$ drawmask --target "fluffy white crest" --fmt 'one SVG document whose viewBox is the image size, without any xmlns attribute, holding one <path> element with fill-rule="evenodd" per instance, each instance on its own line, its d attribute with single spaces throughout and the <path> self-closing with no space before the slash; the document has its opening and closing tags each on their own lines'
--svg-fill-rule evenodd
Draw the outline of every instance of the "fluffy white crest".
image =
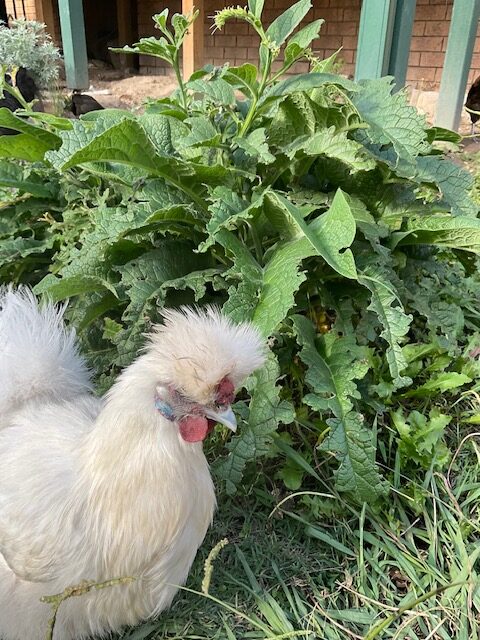
<svg viewBox="0 0 480 640">
<path fill-rule="evenodd" d="M 199 309 L 185 307 L 178 310 L 167 310 L 163 312 L 164 324 L 156 327 L 156 331 L 151 336 L 148 351 L 148 362 L 155 370 L 154 375 L 163 382 L 172 383 L 188 397 L 203 405 L 212 402 L 216 385 L 227 375 L 236 387 L 264 363 L 265 355 L 264 341 L 254 326 L 250 323 L 235 324 L 213 306 Z"/>
</svg>

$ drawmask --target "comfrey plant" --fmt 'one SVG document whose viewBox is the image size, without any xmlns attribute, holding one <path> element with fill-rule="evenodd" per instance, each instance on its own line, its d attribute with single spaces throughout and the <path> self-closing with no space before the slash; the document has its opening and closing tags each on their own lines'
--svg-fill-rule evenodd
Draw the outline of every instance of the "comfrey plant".
<svg viewBox="0 0 480 640">
<path fill-rule="evenodd" d="M 401 470 L 408 465 L 437 470 L 449 463 L 445 445 L 454 396 L 473 388 L 480 375 L 480 364 L 472 355 L 480 342 L 479 277 L 480 229 L 477 204 L 470 198 L 472 176 L 442 152 L 445 141 L 455 145 L 462 139 L 455 133 L 427 125 L 424 117 L 408 104 L 404 92 L 392 93 L 392 78 L 353 82 L 333 72 L 335 57 L 317 61 L 314 55 L 323 21 L 305 22 L 312 1 L 297 1 L 267 27 L 262 25 L 262 0 L 249 0 L 247 8 L 222 9 L 213 19 L 218 30 L 230 19 L 246 21 L 259 37 L 259 65 L 205 67 L 182 79 L 179 60 L 183 41 L 195 14 L 169 16 L 166 10 L 153 17 L 160 33 L 121 50 L 160 58 L 172 64 L 180 86 L 172 96 L 151 103 L 141 116 L 117 109 L 94 112 L 74 121 L 31 112 L 29 122 L 0 110 L 0 124 L 22 133 L 0 139 L 0 186 L 12 188 L 13 194 L 0 212 L 0 282 L 26 282 L 56 301 L 70 298 L 69 319 L 78 329 L 85 353 L 106 388 L 135 357 L 152 322 L 160 321 L 162 309 L 186 303 L 216 303 L 235 322 L 252 321 L 271 345 L 266 366 L 247 382 L 247 391 L 235 407 L 242 425 L 213 467 L 230 494 L 257 480 L 251 465 L 263 457 L 291 490 L 320 480 L 320 473 L 339 490 L 358 502 L 382 501 L 391 487 L 398 489 Z M 310 73 L 283 77 L 301 58 L 311 62 Z"/>
</svg>

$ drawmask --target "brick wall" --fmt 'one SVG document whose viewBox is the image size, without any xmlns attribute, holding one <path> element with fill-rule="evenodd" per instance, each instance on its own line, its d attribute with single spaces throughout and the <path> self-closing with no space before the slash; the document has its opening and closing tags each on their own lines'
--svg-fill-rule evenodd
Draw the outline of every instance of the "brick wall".
<svg viewBox="0 0 480 640">
<path fill-rule="evenodd" d="M 418 0 L 413 32 L 407 77 L 407 83 L 422 90 L 438 88 L 444 59 L 453 0 Z M 313 43 L 314 52 L 321 58 L 328 56 L 342 46 L 340 57 L 344 62 L 343 73 L 350 76 L 354 71 L 361 0 L 313 0 L 313 7 L 307 16 L 308 20 L 322 18 L 326 21 L 321 31 L 321 37 Z M 221 32 L 211 33 L 211 17 L 215 11 L 227 5 L 238 4 L 219 0 L 205 0 L 205 62 L 220 65 L 227 61 L 236 66 L 247 61 L 257 63 L 258 39 L 251 27 L 245 23 L 229 22 Z M 139 20 L 139 36 L 143 37 L 159 33 L 152 27 L 151 15 L 165 6 L 164 0 L 138 0 Z M 266 0 L 263 16 L 266 25 L 274 20 L 278 14 L 290 6 L 294 0 Z M 166 65 L 160 60 L 141 58 L 140 63 L 141 73 L 167 73 Z M 479 28 L 469 78 L 469 84 L 480 74 L 480 32 Z M 181 0 L 170 0 L 171 11 L 180 11 Z M 291 71 L 296 72 L 306 71 L 307 63 L 302 63 Z"/>
</svg>

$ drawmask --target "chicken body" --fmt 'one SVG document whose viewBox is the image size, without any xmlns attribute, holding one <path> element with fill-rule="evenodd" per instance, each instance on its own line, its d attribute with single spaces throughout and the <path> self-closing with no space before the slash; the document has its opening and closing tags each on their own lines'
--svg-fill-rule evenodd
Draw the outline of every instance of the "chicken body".
<svg viewBox="0 0 480 640">
<path fill-rule="evenodd" d="M 263 358 L 260 339 L 248 325 L 234 327 L 217 313 L 172 313 L 142 356 L 123 372 L 105 399 L 97 399 L 91 394 L 87 371 L 76 350 L 73 335 L 64 330 L 60 313 L 50 306 L 39 309 L 31 294 L 8 292 L 0 297 L 0 606 L 0 639 L 5 640 L 43 640 L 51 612 L 49 606 L 39 601 L 42 596 L 58 593 L 85 580 L 103 581 L 129 577 L 135 580 L 69 599 L 60 606 L 55 633 L 56 640 L 71 640 L 106 634 L 155 615 L 170 604 L 178 586 L 184 582 L 216 509 L 214 489 L 201 441 L 186 441 L 179 430 L 179 419 L 166 418 L 155 406 L 158 384 L 172 386 L 197 407 L 209 404 L 214 384 L 228 375 L 236 385 L 260 364 Z M 236 338 L 237 346 L 227 355 L 226 345 Z"/>
<path fill-rule="evenodd" d="M 475 81 L 471 86 L 467 95 L 465 107 L 470 110 L 469 113 L 472 125 L 472 136 L 475 132 L 475 126 L 476 122 L 480 119 L 479 113 L 471 113 L 474 112 L 480 112 L 480 76 L 475 79 Z"/>
</svg>

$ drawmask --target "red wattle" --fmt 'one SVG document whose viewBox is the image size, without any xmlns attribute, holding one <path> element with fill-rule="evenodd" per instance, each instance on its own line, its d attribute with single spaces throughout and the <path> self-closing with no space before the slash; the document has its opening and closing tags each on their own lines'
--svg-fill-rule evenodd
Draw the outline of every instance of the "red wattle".
<svg viewBox="0 0 480 640">
<path fill-rule="evenodd" d="M 202 416 L 191 415 L 180 420 L 179 425 L 180 434 L 185 441 L 191 443 L 202 441 L 204 440 L 210 431 L 208 421 L 206 417 Z"/>
</svg>

